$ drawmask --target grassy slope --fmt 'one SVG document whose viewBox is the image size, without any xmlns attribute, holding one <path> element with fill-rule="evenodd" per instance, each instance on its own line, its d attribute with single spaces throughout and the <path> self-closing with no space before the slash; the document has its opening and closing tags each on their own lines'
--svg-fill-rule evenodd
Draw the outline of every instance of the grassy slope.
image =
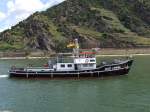
<svg viewBox="0 0 150 112">
<path fill-rule="evenodd" d="M 63 3 L 53 7 L 44 12 L 36 13 L 32 15 L 27 19 L 21 22 L 15 26 L 10 30 L 3 31 L 0 35 L 0 50 L 29 50 L 27 49 L 33 50 L 38 49 L 43 50 L 47 50 L 52 51 L 50 50 L 60 51 L 66 48 L 66 43 L 74 38 L 79 38 L 81 46 L 86 48 L 90 46 L 93 47 L 113 47 L 117 48 L 132 47 L 137 47 L 150 46 L 150 20 L 148 15 L 150 15 L 149 11 L 150 11 L 150 0 L 131 0 L 133 1 L 125 0 L 118 0 L 120 1 L 112 0 L 68 0 Z"/>
</svg>

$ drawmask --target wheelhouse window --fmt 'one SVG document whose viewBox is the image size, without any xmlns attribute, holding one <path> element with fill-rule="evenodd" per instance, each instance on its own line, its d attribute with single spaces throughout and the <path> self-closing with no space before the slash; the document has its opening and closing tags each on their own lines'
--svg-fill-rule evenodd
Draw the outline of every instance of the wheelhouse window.
<svg viewBox="0 0 150 112">
<path fill-rule="evenodd" d="M 68 64 L 68 67 L 71 68 L 72 66 L 72 64 Z"/>
<path fill-rule="evenodd" d="M 61 68 L 65 68 L 65 64 L 61 64 Z"/>
<path fill-rule="evenodd" d="M 95 62 L 95 60 L 90 60 L 90 62 Z"/>
</svg>

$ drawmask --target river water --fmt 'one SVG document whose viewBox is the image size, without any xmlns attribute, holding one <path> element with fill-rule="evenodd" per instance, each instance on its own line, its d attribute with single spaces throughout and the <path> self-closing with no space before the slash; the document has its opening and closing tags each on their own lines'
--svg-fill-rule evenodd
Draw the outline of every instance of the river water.
<svg viewBox="0 0 150 112">
<path fill-rule="evenodd" d="M 150 56 L 141 56 L 137 57 L 133 57 L 135 61 L 129 74 L 130 75 L 113 77 L 88 79 L 57 79 L 53 80 L 47 79 L 14 79 L 7 77 L 8 73 L 7 72 L 11 65 L 24 66 L 29 65 L 27 64 L 32 63 L 35 65 L 41 65 L 46 62 L 46 59 L 19 60 L 0 60 L 0 112 L 150 112 Z"/>
</svg>

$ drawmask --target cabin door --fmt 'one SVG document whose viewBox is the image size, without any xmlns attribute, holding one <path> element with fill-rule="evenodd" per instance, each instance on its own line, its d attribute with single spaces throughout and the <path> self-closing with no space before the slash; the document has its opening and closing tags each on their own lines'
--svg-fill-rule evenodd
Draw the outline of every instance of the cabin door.
<svg viewBox="0 0 150 112">
<path fill-rule="evenodd" d="M 75 66 L 75 70 L 78 70 L 78 68 L 77 64 L 73 65 Z"/>
</svg>

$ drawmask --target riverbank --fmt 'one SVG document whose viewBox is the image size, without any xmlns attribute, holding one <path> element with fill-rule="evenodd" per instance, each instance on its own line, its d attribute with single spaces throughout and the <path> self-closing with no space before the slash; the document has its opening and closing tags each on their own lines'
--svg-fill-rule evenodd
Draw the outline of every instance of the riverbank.
<svg viewBox="0 0 150 112">
<path fill-rule="evenodd" d="M 101 50 L 99 52 L 98 50 L 97 57 L 101 57 L 100 56 L 102 57 L 109 56 L 111 57 L 112 56 L 141 56 L 150 55 L 150 48 L 144 48 L 128 49 L 114 49 L 107 48 L 103 49 L 99 49 Z M 0 52 L 0 59 L 36 59 L 45 58 L 49 58 L 54 55 L 55 55 L 55 53 L 47 52 L 33 52 L 26 54 L 28 53 L 22 52 Z"/>
<path fill-rule="evenodd" d="M 150 48 L 142 48 L 128 49 L 112 49 L 108 48 L 108 50 L 106 47 L 105 49 L 101 49 L 98 53 L 98 55 L 149 55 L 150 53 Z"/>
</svg>

